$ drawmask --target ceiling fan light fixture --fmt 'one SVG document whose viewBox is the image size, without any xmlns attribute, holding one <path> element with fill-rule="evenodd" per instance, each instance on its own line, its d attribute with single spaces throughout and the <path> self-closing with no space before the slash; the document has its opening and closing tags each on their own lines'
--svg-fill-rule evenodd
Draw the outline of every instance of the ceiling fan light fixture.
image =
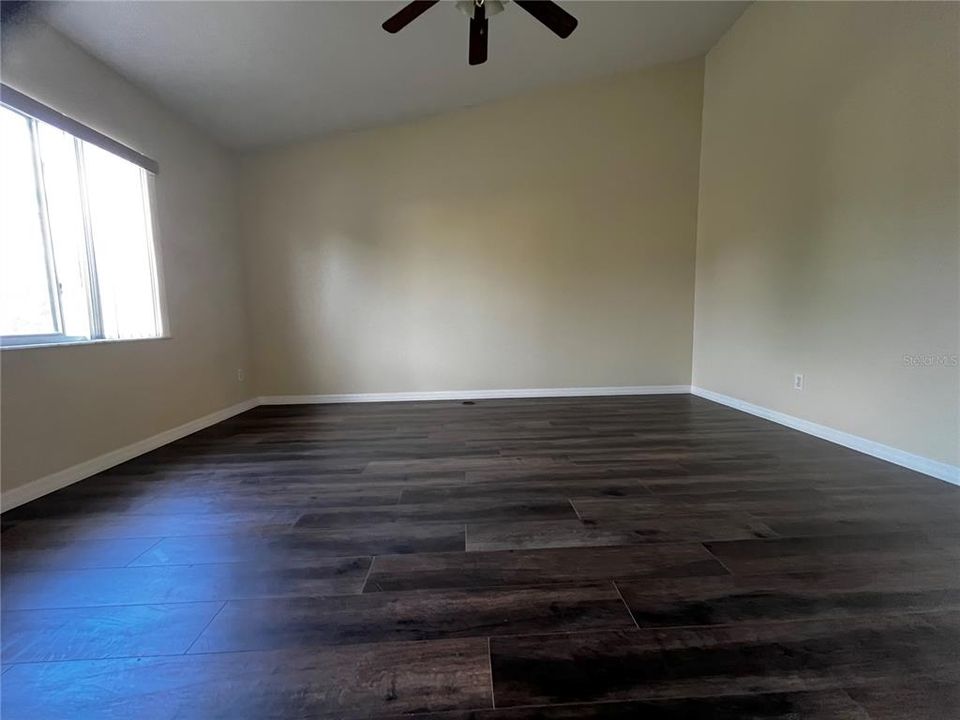
<svg viewBox="0 0 960 720">
<path fill-rule="evenodd" d="M 484 6 L 487 18 L 491 17 L 498 14 L 504 10 L 506 3 L 510 0 L 484 0 L 482 4 Z M 475 8 L 477 4 L 476 0 L 458 0 L 455 4 L 458 9 L 470 18 L 474 17 Z"/>
</svg>

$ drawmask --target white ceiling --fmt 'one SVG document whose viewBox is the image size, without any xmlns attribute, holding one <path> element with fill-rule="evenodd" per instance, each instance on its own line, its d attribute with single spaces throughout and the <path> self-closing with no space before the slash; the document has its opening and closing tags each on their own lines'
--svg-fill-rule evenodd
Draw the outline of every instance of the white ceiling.
<svg viewBox="0 0 960 720">
<path fill-rule="evenodd" d="M 561 40 L 516 5 L 490 19 L 489 61 L 473 68 L 467 64 L 468 20 L 450 3 L 440 3 L 395 36 L 381 30 L 381 23 L 406 2 L 351 2 L 62 2 L 43 4 L 49 23 L 231 148 L 248 148 L 291 141 L 345 129 L 375 126 L 478 103 L 541 86 L 555 85 L 623 70 L 689 58 L 705 53 L 741 14 L 747 2 L 561 2 L 581 24 L 569 39 Z"/>
</svg>

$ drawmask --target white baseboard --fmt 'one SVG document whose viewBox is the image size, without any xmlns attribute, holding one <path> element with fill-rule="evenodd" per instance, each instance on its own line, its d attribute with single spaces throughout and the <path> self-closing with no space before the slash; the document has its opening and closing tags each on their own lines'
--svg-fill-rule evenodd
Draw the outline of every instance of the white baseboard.
<svg viewBox="0 0 960 720">
<path fill-rule="evenodd" d="M 629 386 L 509 389 L 371 393 L 261 396 L 258 400 L 263 405 L 392 402 L 529 398 L 611 396 L 660 394 L 686 394 L 690 392 L 690 385 L 656 385 L 654 386 Z"/>
<path fill-rule="evenodd" d="M 939 462 L 858 436 L 792 416 L 696 386 L 691 386 L 691 393 L 702 398 L 751 414 L 828 441 L 956 485 L 960 485 L 960 466 Z"/>
<path fill-rule="evenodd" d="M 0 506 L 4 512 L 91 476 L 177 440 L 253 408 L 259 404 L 256 399 L 251 399 L 207 415 L 145 439 L 126 446 L 4 492 L 0 496 Z"/>
</svg>

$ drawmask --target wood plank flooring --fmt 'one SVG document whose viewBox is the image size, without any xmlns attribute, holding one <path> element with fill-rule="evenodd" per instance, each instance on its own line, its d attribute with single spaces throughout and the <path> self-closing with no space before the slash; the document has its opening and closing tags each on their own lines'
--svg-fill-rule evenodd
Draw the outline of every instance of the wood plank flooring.
<svg viewBox="0 0 960 720">
<path fill-rule="evenodd" d="M 432 720 L 761 720 L 944 720 L 960 716 L 960 489 L 689 395 L 634 397 L 261 407 L 3 515 L 0 541 L 2 580 L 2 717 L 6 720 L 382 718 Z"/>
</svg>

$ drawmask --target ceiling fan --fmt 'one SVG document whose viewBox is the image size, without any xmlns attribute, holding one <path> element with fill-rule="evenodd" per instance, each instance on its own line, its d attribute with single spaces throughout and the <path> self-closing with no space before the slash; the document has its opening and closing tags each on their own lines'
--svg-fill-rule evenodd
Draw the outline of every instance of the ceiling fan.
<svg viewBox="0 0 960 720">
<path fill-rule="evenodd" d="M 480 65 L 487 60 L 488 17 L 497 14 L 503 10 L 507 0 L 462 0 L 455 5 L 470 17 L 469 44 L 469 65 Z M 513 0 L 515 4 L 530 14 L 561 38 L 567 38 L 577 26 L 578 20 L 551 0 Z M 383 29 L 390 33 L 396 33 L 439 2 L 439 0 L 413 0 L 382 24 Z"/>
</svg>

